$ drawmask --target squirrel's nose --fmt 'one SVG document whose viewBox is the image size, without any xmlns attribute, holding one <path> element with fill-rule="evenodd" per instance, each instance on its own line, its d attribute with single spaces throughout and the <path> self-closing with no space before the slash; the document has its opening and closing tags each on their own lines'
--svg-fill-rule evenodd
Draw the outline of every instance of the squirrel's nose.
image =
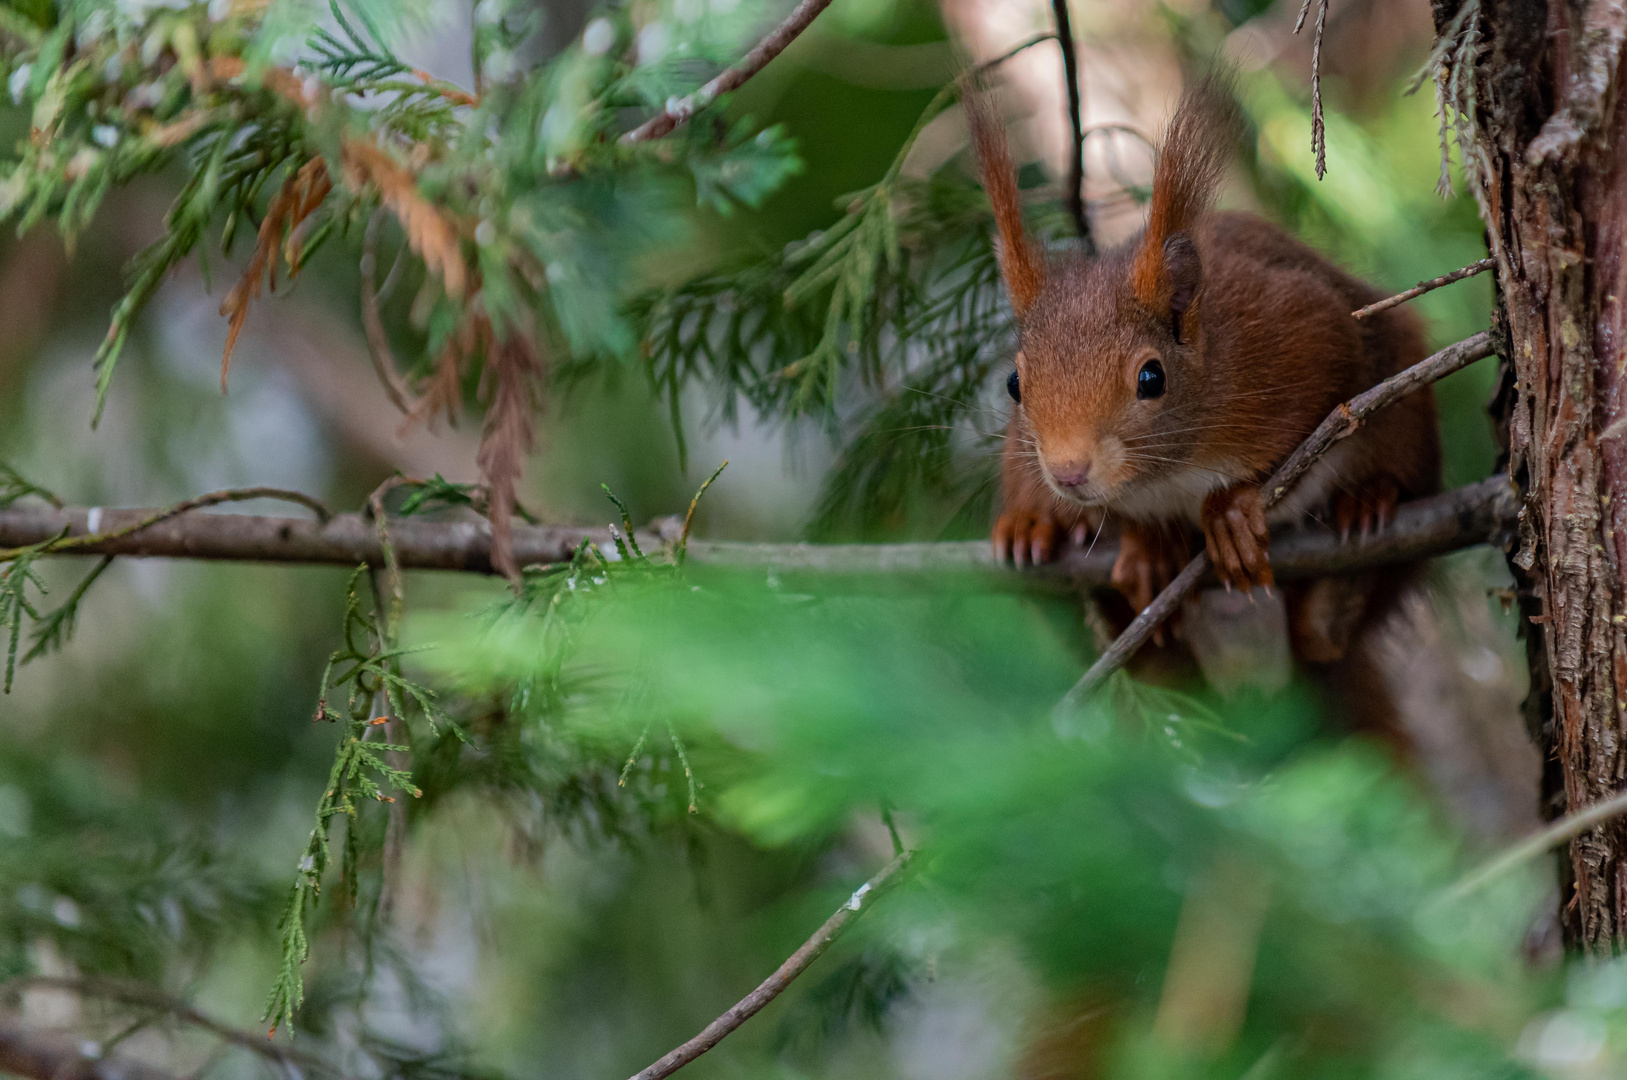
<svg viewBox="0 0 1627 1080">
<path fill-rule="evenodd" d="M 1090 467 L 1088 462 L 1074 463 L 1070 462 L 1060 464 L 1052 470 L 1053 479 L 1060 486 L 1068 488 L 1076 488 L 1084 485 L 1089 477 Z"/>
</svg>

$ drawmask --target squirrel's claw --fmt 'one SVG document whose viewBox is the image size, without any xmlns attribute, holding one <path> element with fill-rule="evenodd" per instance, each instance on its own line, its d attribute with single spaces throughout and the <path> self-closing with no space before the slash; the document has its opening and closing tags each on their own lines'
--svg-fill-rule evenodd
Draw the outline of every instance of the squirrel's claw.
<svg viewBox="0 0 1627 1080">
<path fill-rule="evenodd" d="M 1332 499 L 1333 516 L 1342 542 L 1348 542 L 1353 529 L 1357 530 L 1360 543 L 1365 543 L 1373 533 L 1382 531 L 1393 518 L 1400 498 L 1399 486 L 1391 479 L 1385 476 L 1355 491 L 1337 490 Z"/>
<path fill-rule="evenodd" d="M 1209 494 L 1202 507 L 1202 522 L 1207 552 L 1223 584 L 1247 591 L 1257 586 L 1270 587 L 1276 582 L 1269 560 L 1269 536 L 1258 486 L 1253 485 L 1238 485 Z"/>
<path fill-rule="evenodd" d="M 1003 564 L 1009 562 L 1016 566 L 1039 565 L 1050 561 L 1059 551 L 1063 534 L 1060 523 L 1049 515 L 1018 511 L 1002 513 L 991 536 L 996 560 Z"/>
</svg>

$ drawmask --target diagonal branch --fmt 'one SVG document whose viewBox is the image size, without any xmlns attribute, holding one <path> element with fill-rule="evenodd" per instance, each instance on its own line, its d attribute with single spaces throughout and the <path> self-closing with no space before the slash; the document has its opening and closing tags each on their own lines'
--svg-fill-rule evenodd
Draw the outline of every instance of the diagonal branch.
<svg viewBox="0 0 1627 1080">
<path fill-rule="evenodd" d="M 1490 334 L 1484 331 L 1436 353 L 1337 407 L 1262 485 L 1261 494 L 1265 510 L 1270 510 L 1333 444 L 1355 433 L 1365 419 L 1388 405 L 1494 352 Z M 1192 560 L 1082 676 L 1058 704 L 1058 710 L 1068 710 L 1082 703 L 1100 684 L 1128 661 L 1207 575 L 1211 567 L 1206 553 L 1201 553 Z"/>
<path fill-rule="evenodd" d="M 670 101 L 662 111 L 635 129 L 624 134 L 619 141 L 629 144 L 661 138 L 714 102 L 717 98 L 738 88 L 756 74 L 795 40 L 829 4 L 832 0 L 800 0 L 789 16 L 763 39 L 737 64 L 727 69 L 690 95 Z"/>
<path fill-rule="evenodd" d="M 855 921 L 884 892 L 896 884 L 912 858 L 912 851 L 903 851 L 867 882 L 771 975 L 754 990 L 711 1023 L 697 1035 L 634 1076 L 630 1080 L 662 1080 L 708 1051 L 777 997 Z"/>
</svg>

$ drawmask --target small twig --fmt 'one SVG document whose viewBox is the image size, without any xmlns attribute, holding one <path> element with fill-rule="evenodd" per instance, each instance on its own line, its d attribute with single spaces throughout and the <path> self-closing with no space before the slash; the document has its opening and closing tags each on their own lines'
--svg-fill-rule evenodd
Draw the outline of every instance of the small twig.
<svg viewBox="0 0 1627 1080">
<path fill-rule="evenodd" d="M 1355 433 L 1367 417 L 1398 400 L 1494 352 L 1489 332 L 1482 332 L 1446 348 L 1391 377 L 1336 408 L 1271 475 L 1260 489 L 1263 508 L 1269 511 L 1333 444 Z M 1206 553 L 1199 553 L 1135 619 L 1057 704 L 1060 711 L 1069 711 L 1082 703 L 1115 671 L 1124 665 L 1203 579 L 1211 567 Z"/>
<path fill-rule="evenodd" d="M 974 70 L 977 76 L 985 75 L 1026 50 L 1041 43 L 1057 39 L 1057 35 L 1053 33 L 1042 33 L 1027 39 L 994 58 L 977 65 Z"/>
<path fill-rule="evenodd" d="M 1361 319 L 1392 308 L 1435 289 L 1481 273 L 1495 266 L 1495 259 L 1487 258 L 1435 278 L 1421 282 L 1415 286 L 1395 295 L 1369 305 L 1352 312 L 1354 318 Z"/>
<path fill-rule="evenodd" d="M 160 1011 L 184 1023 L 207 1031 L 223 1041 L 285 1066 L 289 1065 L 330 1076 L 343 1076 L 342 1070 L 317 1055 L 266 1039 L 263 1035 L 229 1026 L 200 1011 L 183 998 L 145 982 L 102 976 L 65 977 L 36 975 L 18 977 L 0 982 L 0 994 L 36 989 L 59 990 L 136 1007 Z"/>
<path fill-rule="evenodd" d="M 1320 0 L 1317 19 L 1313 34 L 1311 70 L 1312 104 L 1312 146 L 1315 156 L 1315 172 L 1319 180 L 1325 176 L 1326 169 L 1325 156 L 1325 126 L 1321 90 L 1320 69 L 1322 48 L 1329 4 L 1329 0 Z M 1296 35 L 1302 30 L 1312 0 L 1303 0 L 1294 29 Z"/>
<path fill-rule="evenodd" d="M 260 499 L 273 499 L 291 502 L 308 507 L 324 525 L 334 517 L 332 511 L 321 501 L 299 492 L 269 487 L 254 487 L 214 492 L 192 498 L 153 513 L 136 522 L 109 532 L 92 532 L 87 535 L 55 539 L 42 554 L 62 554 L 99 546 L 127 538 L 163 522 L 194 510 L 222 504 Z M 0 550 L 0 562 L 15 558 L 26 546 Z"/>
<path fill-rule="evenodd" d="M 885 891 L 894 885 L 914 854 L 906 851 L 899 854 L 867 882 L 770 976 L 754 990 L 711 1023 L 697 1035 L 634 1076 L 630 1080 L 662 1080 L 708 1051 L 773 1000 L 816 959 L 854 921 Z"/>
<path fill-rule="evenodd" d="M 832 0 L 800 0 L 789 16 L 765 37 L 737 64 L 727 69 L 691 94 L 669 102 L 662 111 L 638 127 L 622 136 L 620 141 L 626 145 L 664 137 L 721 96 L 738 88 L 756 74 L 795 40 L 829 4 Z"/>
<path fill-rule="evenodd" d="M 1460 899 L 1477 890 L 1516 867 L 1560 844 L 1571 840 L 1592 828 L 1627 812 L 1627 793 L 1621 793 L 1610 799 L 1557 819 L 1536 833 L 1518 842 L 1457 882 L 1441 894 L 1440 901 L 1450 901 Z"/>
<path fill-rule="evenodd" d="M 1081 248 L 1086 255 L 1094 255 L 1096 250 L 1084 198 L 1084 162 L 1085 140 L 1081 95 L 1080 74 L 1076 43 L 1073 36 L 1067 0 L 1052 0 L 1057 39 L 1061 49 L 1069 110 L 1072 144 L 1064 202 L 1075 226 Z"/>
<path fill-rule="evenodd" d="M 360 297 L 363 328 L 372 365 L 389 399 L 403 414 L 411 416 L 415 406 L 410 392 L 398 374 L 386 331 L 380 313 L 380 293 L 376 283 L 378 234 L 380 222 L 386 211 L 381 207 L 370 216 L 363 236 L 363 252 L 360 265 Z"/>
</svg>

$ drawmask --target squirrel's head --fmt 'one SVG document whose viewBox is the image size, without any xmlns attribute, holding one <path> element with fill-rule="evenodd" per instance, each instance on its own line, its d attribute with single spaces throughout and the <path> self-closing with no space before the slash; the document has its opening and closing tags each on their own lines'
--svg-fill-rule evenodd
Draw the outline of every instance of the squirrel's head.
<svg viewBox="0 0 1627 1080">
<path fill-rule="evenodd" d="M 1136 240 L 1099 258 L 1049 262 L 1026 231 L 1016 177 L 1003 131 L 988 102 L 976 92 L 965 99 L 974 148 L 997 228 L 999 265 L 1020 329 L 1020 352 L 1009 387 L 1027 415 L 1041 472 L 1049 484 L 1063 497 L 1089 503 L 1104 503 L 1134 480 L 1181 470 L 1202 434 L 1194 425 L 1200 410 L 1203 272 L 1196 236 L 1229 153 L 1237 146 L 1243 123 L 1225 69 L 1217 69 L 1189 88 L 1170 122 L 1155 169 L 1146 228 Z"/>
<path fill-rule="evenodd" d="M 1091 260 L 1075 259 L 1053 265 L 1045 286 L 1020 326 L 1020 350 L 1007 386 L 1026 416 L 1038 467 L 1049 486 L 1065 499 L 1095 505 L 1111 502 L 1125 486 L 1181 470 L 1204 440 L 1199 419 L 1205 394 L 1201 353 L 1201 268 L 1196 245 L 1182 232 L 1165 243 L 1165 261 L 1174 285 L 1149 299 L 1138 296 L 1129 270 L 1138 250 L 1132 245 Z"/>
</svg>

